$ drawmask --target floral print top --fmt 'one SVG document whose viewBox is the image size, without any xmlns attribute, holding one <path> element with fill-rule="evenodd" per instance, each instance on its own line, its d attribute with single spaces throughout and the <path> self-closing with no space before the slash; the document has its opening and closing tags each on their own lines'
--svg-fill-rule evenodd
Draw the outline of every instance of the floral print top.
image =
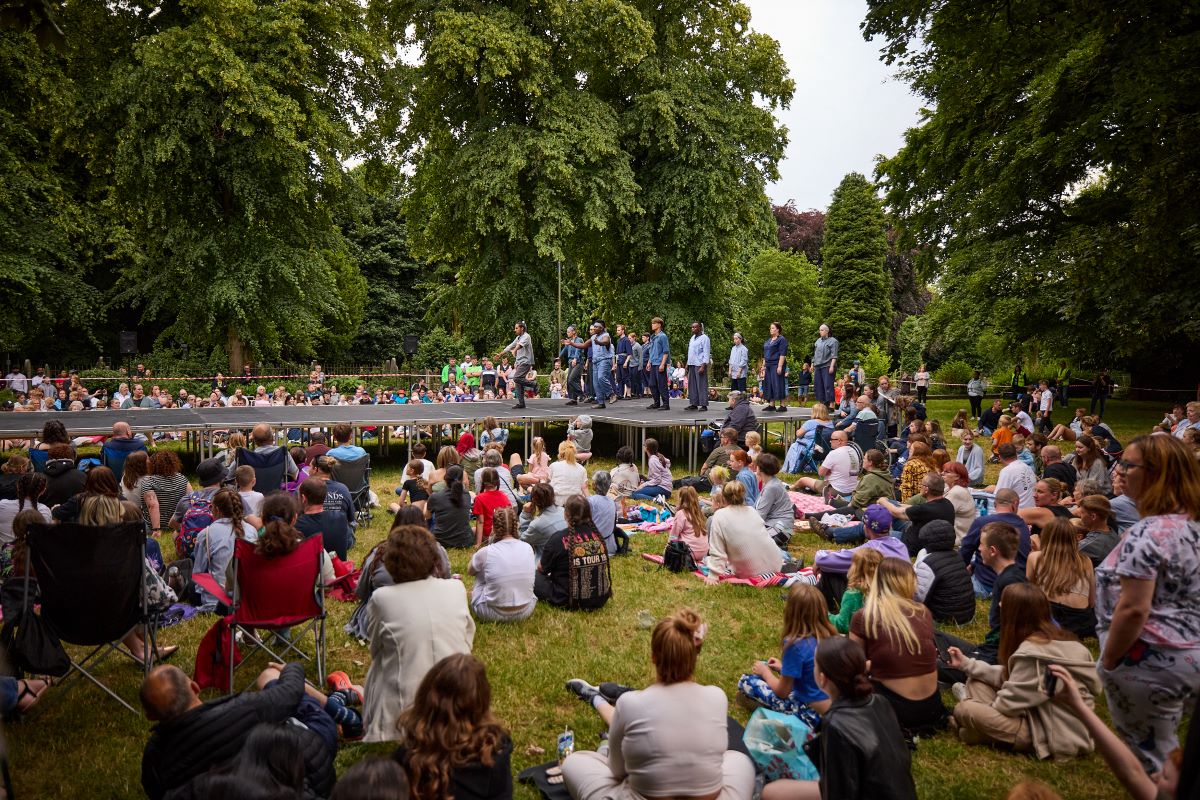
<svg viewBox="0 0 1200 800">
<path fill-rule="evenodd" d="M 1117 545 L 1095 570 L 1097 629 L 1102 639 L 1106 636 L 1120 593 L 1120 578 L 1156 581 L 1151 609 L 1140 638 L 1150 644 L 1175 649 L 1200 648 L 1200 523 L 1180 514 L 1145 517 L 1128 530 Z"/>
</svg>

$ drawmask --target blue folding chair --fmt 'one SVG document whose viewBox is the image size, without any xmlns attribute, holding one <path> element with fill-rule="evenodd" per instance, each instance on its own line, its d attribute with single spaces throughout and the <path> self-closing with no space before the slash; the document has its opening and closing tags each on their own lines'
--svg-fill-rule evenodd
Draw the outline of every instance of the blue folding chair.
<svg viewBox="0 0 1200 800">
<path fill-rule="evenodd" d="M 287 477 L 287 471 L 286 462 L 289 454 L 285 448 L 279 447 L 265 454 L 243 448 L 238 448 L 236 456 L 237 466 L 246 465 L 254 469 L 256 481 L 253 490 L 265 495 L 280 491 Z"/>
<path fill-rule="evenodd" d="M 106 445 L 101 447 L 101 463 L 112 471 L 118 483 L 121 481 L 125 462 L 131 451 L 117 450 Z"/>
<path fill-rule="evenodd" d="M 35 471 L 40 473 L 45 471 L 45 466 L 49 459 L 49 451 L 40 449 L 29 449 L 28 454 L 29 458 L 33 466 Z"/>
</svg>

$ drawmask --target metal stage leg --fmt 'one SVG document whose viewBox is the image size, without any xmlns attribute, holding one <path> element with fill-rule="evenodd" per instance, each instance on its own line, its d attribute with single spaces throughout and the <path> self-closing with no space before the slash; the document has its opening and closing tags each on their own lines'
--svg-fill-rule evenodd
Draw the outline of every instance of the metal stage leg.
<svg viewBox="0 0 1200 800">
<path fill-rule="evenodd" d="M 641 429 L 641 447 L 639 451 L 641 455 L 641 470 L 642 474 L 646 474 L 646 456 L 645 452 L 646 432 L 647 428 L 643 427 Z"/>
<path fill-rule="evenodd" d="M 381 455 L 385 456 L 385 457 L 389 455 L 390 434 L 391 429 L 391 425 L 383 425 L 382 450 Z"/>
<path fill-rule="evenodd" d="M 698 443 L 700 430 L 699 425 L 693 425 L 690 430 L 691 435 L 690 448 L 689 473 L 695 474 L 697 466 Z"/>
</svg>

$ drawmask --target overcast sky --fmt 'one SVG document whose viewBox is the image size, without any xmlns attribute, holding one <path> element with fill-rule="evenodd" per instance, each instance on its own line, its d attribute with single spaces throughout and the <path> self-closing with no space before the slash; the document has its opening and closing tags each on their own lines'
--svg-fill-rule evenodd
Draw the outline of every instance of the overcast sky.
<svg viewBox="0 0 1200 800">
<path fill-rule="evenodd" d="M 779 112 L 780 121 L 789 129 L 789 146 L 780 167 L 780 181 L 767 187 L 768 197 L 777 204 L 793 199 L 799 209 L 827 208 L 831 194 L 845 174 L 854 170 L 871 177 L 876 154 L 892 155 L 902 144 L 904 131 L 918 122 L 919 99 L 902 83 L 891 76 L 892 70 L 880 61 L 878 45 L 865 41 L 858 28 L 867 13 L 865 0 L 744 0 L 752 12 L 752 28 L 776 38 L 797 88 L 790 108 Z"/>
</svg>

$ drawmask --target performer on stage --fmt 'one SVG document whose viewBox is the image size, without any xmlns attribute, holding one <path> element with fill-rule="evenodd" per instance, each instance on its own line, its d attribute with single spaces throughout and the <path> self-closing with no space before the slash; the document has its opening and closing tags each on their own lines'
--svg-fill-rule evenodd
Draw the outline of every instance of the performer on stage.
<svg viewBox="0 0 1200 800">
<path fill-rule="evenodd" d="M 532 370 L 533 354 L 531 339 L 526 330 L 526 325 L 524 321 L 517 321 L 514 326 L 515 337 L 512 343 L 495 355 L 498 358 L 510 352 L 514 355 L 515 369 L 511 378 L 517 390 L 517 404 L 511 407 L 515 409 L 526 409 L 525 394 L 527 389 L 536 389 L 536 382 L 526 380 L 525 376 Z"/>
<path fill-rule="evenodd" d="M 612 391 L 610 380 L 613 365 L 614 353 L 611 335 L 606 332 L 604 322 L 595 320 L 591 327 L 591 336 L 578 345 L 573 345 L 588 351 L 588 356 L 591 363 L 595 401 L 594 409 L 604 409 Z M 565 346 L 573 343 L 564 338 L 561 343 Z"/>
</svg>

